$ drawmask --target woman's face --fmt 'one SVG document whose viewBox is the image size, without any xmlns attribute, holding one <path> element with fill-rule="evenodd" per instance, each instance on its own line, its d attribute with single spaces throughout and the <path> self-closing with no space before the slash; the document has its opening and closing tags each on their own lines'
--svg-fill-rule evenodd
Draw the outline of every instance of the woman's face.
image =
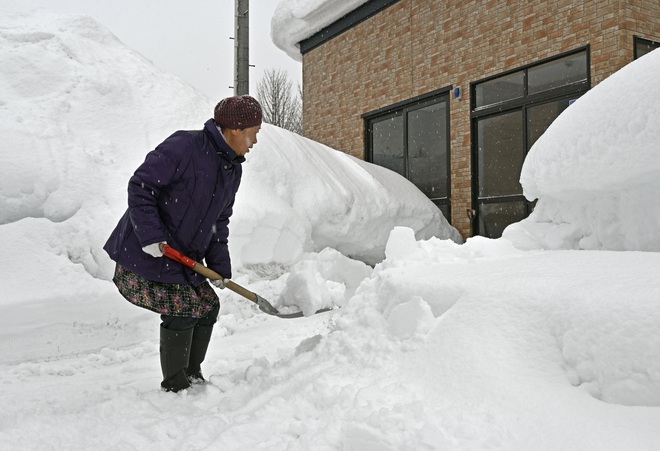
<svg viewBox="0 0 660 451">
<path fill-rule="evenodd" d="M 257 143 L 257 135 L 262 125 L 258 125 L 253 127 L 242 129 L 230 129 L 225 137 L 228 143 L 238 156 L 243 156 L 249 152 L 253 145 Z"/>
</svg>

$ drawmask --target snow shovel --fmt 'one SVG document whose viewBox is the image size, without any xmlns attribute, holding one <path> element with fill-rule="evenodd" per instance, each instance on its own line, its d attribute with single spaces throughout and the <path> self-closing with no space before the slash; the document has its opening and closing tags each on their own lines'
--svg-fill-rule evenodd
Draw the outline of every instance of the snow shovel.
<svg viewBox="0 0 660 451">
<path fill-rule="evenodd" d="M 265 299 L 257 294 L 252 292 L 236 283 L 223 277 L 215 271 L 188 257 L 166 244 L 163 247 L 164 256 L 174 260 L 192 269 L 203 276 L 211 280 L 216 280 L 220 279 L 224 281 L 225 287 L 251 301 L 257 305 L 262 312 L 282 318 L 294 318 L 303 317 L 302 311 L 288 314 L 281 313 Z M 314 313 L 320 313 L 331 310 L 331 308 L 326 308 L 317 311 Z"/>
</svg>

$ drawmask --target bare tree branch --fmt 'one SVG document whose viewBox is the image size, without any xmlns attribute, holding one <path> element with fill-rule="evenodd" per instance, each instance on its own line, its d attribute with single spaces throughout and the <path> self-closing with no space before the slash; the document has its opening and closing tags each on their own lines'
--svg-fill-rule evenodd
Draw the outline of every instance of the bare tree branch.
<svg viewBox="0 0 660 451">
<path fill-rule="evenodd" d="M 298 134 L 302 135 L 302 98 L 300 86 L 298 84 L 298 95 L 293 94 L 292 82 L 288 78 L 287 73 L 283 70 L 266 69 L 262 78 L 257 84 L 257 91 L 256 96 L 262 105 L 264 120 L 267 123 L 278 126 Z"/>
</svg>

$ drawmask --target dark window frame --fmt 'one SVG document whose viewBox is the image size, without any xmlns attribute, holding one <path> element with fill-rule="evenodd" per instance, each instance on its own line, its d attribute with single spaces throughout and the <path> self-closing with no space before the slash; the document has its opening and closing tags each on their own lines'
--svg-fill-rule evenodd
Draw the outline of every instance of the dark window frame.
<svg viewBox="0 0 660 451">
<path fill-rule="evenodd" d="M 590 45 L 579 48 L 544 59 L 488 77 L 470 83 L 470 103 L 471 119 L 489 115 L 495 112 L 499 112 L 521 106 L 546 101 L 550 95 L 555 96 L 568 95 L 575 92 L 577 87 L 578 91 L 588 91 L 590 84 L 591 76 L 590 59 Z M 574 83 L 534 94 L 529 95 L 527 91 L 527 71 L 532 68 L 582 52 L 586 52 L 587 60 L 587 82 L 582 82 Z M 525 74 L 525 84 L 523 97 L 508 101 L 482 107 L 476 107 L 476 86 L 482 83 L 497 79 L 523 70 Z"/>
<path fill-rule="evenodd" d="M 527 201 L 523 194 L 484 197 L 480 197 L 478 191 L 479 175 L 478 161 L 479 154 L 478 143 L 478 121 L 484 119 L 509 113 L 520 110 L 522 114 L 523 133 L 522 140 L 522 147 L 525 158 L 530 149 L 529 141 L 527 109 L 545 103 L 577 98 L 587 92 L 591 86 L 591 58 L 590 45 L 582 47 L 547 58 L 488 77 L 470 83 L 470 114 L 472 201 L 471 225 L 472 235 L 477 235 L 479 231 L 479 204 L 524 202 L 527 215 L 534 209 L 535 201 Z M 530 95 L 528 93 L 528 70 L 544 64 L 578 54 L 584 52 L 586 55 L 586 80 L 573 83 Z M 476 107 L 476 88 L 479 84 L 512 74 L 520 71 L 524 72 L 524 93 L 522 97 L 481 107 Z"/>
<path fill-rule="evenodd" d="M 656 48 L 654 49 L 660 48 L 660 41 L 656 41 L 640 37 L 642 36 L 633 36 L 634 59 L 638 59 L 641 55 L 640 56 L 638 45 L 643 44 L 648 45 Z"/>
<path fill-rule="evenodd" d="M 365 161 L 373 162 L 372 135 L 372 124 L 394 117 L 403 116 L 404 177 L 409 180 L 408 145 L 408 114 L 419 109 L 444 101 L 446 102 L 446 168 L 447 172 L 446 183 L 446 197 L 436 198 L 429 198 L 435 205 L 446 207 L 446 220 L 451 223 L 452 210 L 451 205 L 451 167 L 450 104 L 452 87 L 448 86 L 431 92 L 360 115 L 364 122 Z"/>
</svg>

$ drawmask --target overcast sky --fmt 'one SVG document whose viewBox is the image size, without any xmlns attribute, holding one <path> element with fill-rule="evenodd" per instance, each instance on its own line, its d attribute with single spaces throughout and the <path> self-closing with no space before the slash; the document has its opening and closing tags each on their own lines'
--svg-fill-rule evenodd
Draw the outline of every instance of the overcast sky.
<svg viewBox="0 0 660 451">
<path fill-rule="evenodd" d="M 162 69 L 186 81 L 213 99 L 219 99 L 233 94 L 233 76 L 234 41 L 229 38 L 234 36 L 234 0 L 0 0 L 1 4 L 31 5 L 58 12 L 90 15 L 109 29 L 128 46 L 140 52 Z M 270 35 L 270 21 L 279 0 L 250 0 L 250 63 L 256 66 L 250 70 L 250 94 L 256 93 L 256 84 L 266 69 L 282 69 L 287 71 L 295 87 L 302 79 L 300 63 L 293 60 L 272 43 Z"/>
</svg>

